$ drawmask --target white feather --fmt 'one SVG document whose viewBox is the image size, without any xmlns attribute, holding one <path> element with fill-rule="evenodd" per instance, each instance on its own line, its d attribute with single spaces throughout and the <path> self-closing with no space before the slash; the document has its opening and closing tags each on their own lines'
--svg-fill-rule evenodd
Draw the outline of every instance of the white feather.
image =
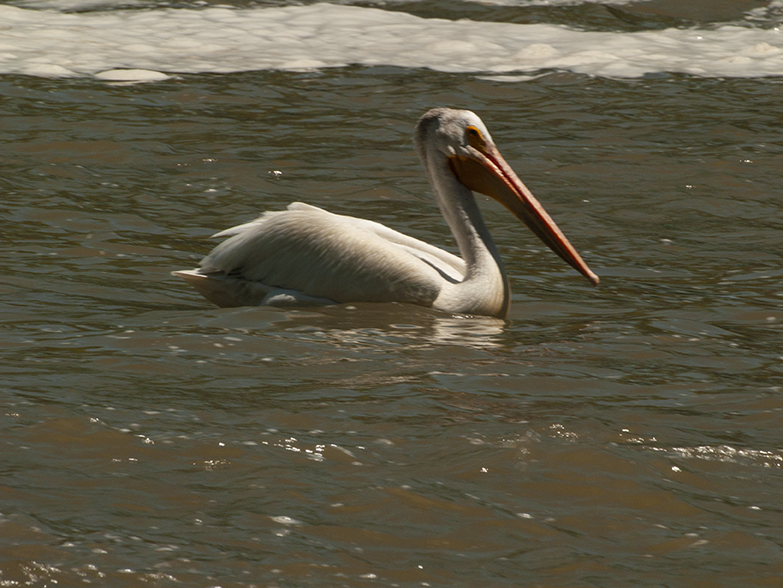
<svg viewBox="0 0 783 588">
<path fill-rule="evenodd" d="M 243 282 L 251 282 L 255 288 L 246 288 L 236 297 L 258 305 L 270 292 L 288 291 L 292 296 L 285 303 L 368 302 L 403 302 L 431 306 L 439 293 L 442 274 L 455 281 L 463 279 L 458 267 L 465 265 L 458 257 L 370 221 L 330 213 L 319 208 L 301 203 L 293 203 L 284 211 L 265 213 L 256 220 L 217 233 L 214 237 L 229 237 L 204 258 L 195 274 L 213 279 L 221 277 L 226 288 L 235 288 Z M 200 289 L 207 298 L 216 302 L 214 293 L 207 294 Z M 176 273 L 183 278 L 188 274 Z"/>
</svg>

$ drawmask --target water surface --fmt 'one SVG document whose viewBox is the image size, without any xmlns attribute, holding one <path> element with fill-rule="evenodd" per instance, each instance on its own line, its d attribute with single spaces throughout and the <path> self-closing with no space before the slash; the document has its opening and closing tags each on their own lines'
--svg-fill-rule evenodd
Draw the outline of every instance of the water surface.
<svg viewBox="0 0 783 588">
<path fill-rule="evenodd" d="M 778 77 L 712 78 L 666 73 L 622 80 L 548 69 L 514 82 L 488 75 L 366 65 L 311 70 L 181 74 L 153 83 L 117 86 L 88 76 L 60 79 L 7 74 L 0 79 L 5 253 L 2 257 L 0 484 L 0 581 L 7 586 L 601 586 L 776 586 L 783 575 L 781 390 L 783 385 L 780 180 L 783 157 Z M 211 247 L 210 234 L 296 200 L 375 220 L 454 250 L 411 146 L 416 117 L 436 104 L 472 108 L 485 120 L 501 150 L 603 281 L 594 289 L 492 201 L 480 203 L 509 271 L 514 299 L 509 321 L 451 315 L 399 305 L 350 305 L 319 309 L 214 308 L 168 272 L 194 266 Z M 703 2 L 689 11 L 662 1 L 617 6 L 635 25 L 594 4 L 546 7 L 443 3 L 441 18 L 547 22 L 616 30 L 714 25 Z M 718 16 L 734 24 L 763 3 L 725 2 Z M 415 3 L 389 7 L 428 18 L 432 9 Z"/>
</svg>

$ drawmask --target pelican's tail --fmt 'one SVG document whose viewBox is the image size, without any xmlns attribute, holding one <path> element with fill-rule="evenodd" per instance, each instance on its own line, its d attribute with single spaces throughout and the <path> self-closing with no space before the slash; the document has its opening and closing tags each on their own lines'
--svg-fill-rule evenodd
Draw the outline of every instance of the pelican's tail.
<svg viewBox="0 0 783 588">
<path fill-rule="evenodd" d="M 194 288 L 206 299 L 220 307 L 261 306 L 319 306 L 335 304 L 333 300 L 308 296 L 296 291 L 270 287 L 260 282 L 229 276 L 222 272 L 205 272 L 201 269 L 172 271 L 172 275 L 179 277 Z"/>
<path fill-rule="evenodd" d="M 221 307 L 257 306 L 262 305 L 270 290 L 267 286 L 260 283 L 226 276 L 223 272 L 205 273 L 198 269 L 186 270 L 173 271 L 172 275 L 179 277 L 194 288 L 209 301 Z"/>
</svg>

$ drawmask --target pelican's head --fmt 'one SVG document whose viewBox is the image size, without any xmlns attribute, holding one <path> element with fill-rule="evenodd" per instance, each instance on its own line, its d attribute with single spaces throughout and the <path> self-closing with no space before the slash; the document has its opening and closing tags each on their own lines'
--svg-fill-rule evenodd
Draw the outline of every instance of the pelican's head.
<svg viewBox="0 0 783 588">
<path fill-rule="evenodd" d="M 429 111 L 421 117 L 416 129 L 415 143 L 421 156 L 426 148 L 433 148 L 449 157 L 469 157 L 476 148 L 471 144 L 481 137 L 493 144 L 489 132 L 481 119 L 473 111 L 444 108 L 437 108 Z"/>
<path fill-rule="evenodd" d="M 599 282 L 598 276 L 593 273 L 541 205 L 506 162 L 497 149 L 486 127 L 479 117 L 471 111 L 437 108 L 429 111 L 421 117 L 416 128 L 415 139 L 416 148 L 426 168 L 431 166 L 430 157 L 433 152 L 443 155 L 456 179 L 471 190 L 491 197 L 500 202 L 556 253 L 595 285 Z"/>
</svg>

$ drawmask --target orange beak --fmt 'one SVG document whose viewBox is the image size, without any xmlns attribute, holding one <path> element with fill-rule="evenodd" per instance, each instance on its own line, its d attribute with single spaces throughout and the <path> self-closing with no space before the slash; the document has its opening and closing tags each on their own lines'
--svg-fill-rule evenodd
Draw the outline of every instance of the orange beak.
<svg viewBox="0 0 783 588">
<path fill-rule="evenodd" d="M 593 285 L 598 285 L 599 277 L 591 270 L 535 197 L 522 182 L 494 146 L 477 137 L 475 141 L 470 141 L 478 155 L 474 157 L 451 156 L 450 161 L 451 167 L 459 181 L 472 190 L 491 197 L 502 204 L 534 233 L 551 249 L 570 265 L 591 281 Z"/>
</svg>

